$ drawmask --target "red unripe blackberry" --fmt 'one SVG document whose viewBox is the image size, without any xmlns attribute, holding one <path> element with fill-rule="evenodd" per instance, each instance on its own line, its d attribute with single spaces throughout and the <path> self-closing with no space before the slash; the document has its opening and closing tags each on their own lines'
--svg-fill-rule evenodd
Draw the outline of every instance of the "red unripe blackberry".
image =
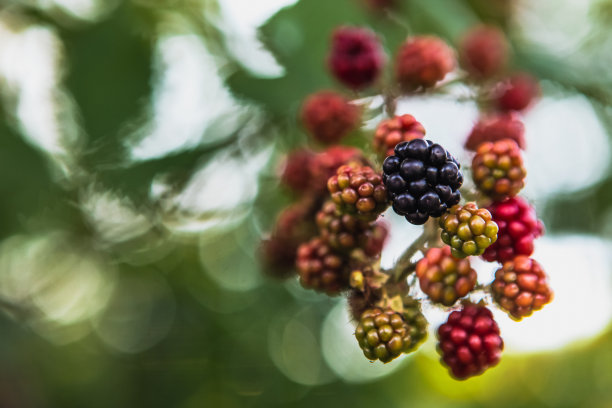
<svg viewBox="0 0 612 408">
<path fill-rule="evenodd" d="M 311 177 L 311 189 L 314 193 L 319 194 L 327 193 L 327 180 L 334 175 L 339 167 L 348 163 L 357 163 L 367 165 L 368 163 L 360 149 L 352 147 L 344 146 L 332 146 L 317 154 L 310 164 L 309 172 Z"/>
<path fill-rule="evenodd" d="M 470 263 L 468 259 L 458 259 L 452 255 L 450 247 L 446 246 L 442 248 L 432 248 L 427 251 L 424 258 L 419 261 L 416 266 L 416 274 L 419 279 L 420 289 L 435 303 L 439 303 L 445 306 L 452 306 L 458 299 L 467 295 L 474 287 L 477 281 L 477 275 L 475 270 L 471 268 Z"/>
<path fill-rule="evenodd" d="M 361 220 L 353 215 L 340 213 L 333 202 L 330 201 L 325 203 L 320 211 L 316 214 L 316 222 L 319 229 L 319 233 L 322 239 L 333 248 L 340 251 L 349 252 L 354 249 L 360 248 L 369 256 L 375 256 L 379 255 L 381 251 L 388 232 L 384 224 L 376 224 Z"/>
<path fill-rule="evenodd" d="M 331 296 L 338 294 L 341 291 L 348 288 L 348 271 L 345 258 L 339 253 L 335 251 L 320 238 L 315 238 L 310 241 L 300 245 L 297 251 L 296 267 L 300 278 L 300 282 L 304 288 L 313 289 L 317 291 L 324 292 Z"/>
<path fill-rule="evenodd" d="M 302 243 L 307 241 L 317 234 L 317 229 L 314 220 L 314 206 L 315 202 L 312 200 L 304 200 L 288 207 L 280 213 L 273 230 L 269 238 L 262 241 L 260 252 L 264 266 L 263 271 L 272 276 L 283 278 L 292 275 L 294 271 L 297 247 Z"/>
<path fill-rule="evenodd" d="M 459 202 L 461 197 L 459 189 L 463 182 L 463 176 L 461 172 L 459 163 L 440 145 L 427 140 L 415 139 L 409 142 L 401 142 L 394 148 L 394 155 L 387 157 L 383 164 L 383 179 L 392 201 L 394 211 L 398 214 L 406 217 L 407 221 L 416 225 L 422 225 L 431 217 L 439 217 L 450 207 Z"/>
<path fill-rule="evenodd" d="M 334 76 L 345 85 L 353 89 L 358 90 L 366 87 L 374 83 L 379 76 L 385 60 L 384 54 L 378 38 L 375 33 L 368 29 L 352 27 L 340 27 L 334 31 L 332 38 L 332 44 L 328 62 L 329 67 Z"/>
<path fill-rule="evenodd" d="M 547 282 L 547 277 L 541 266 L 534 260 L 526 256 L 516 256 L 512 261 L 505 262 L 502 268 L 498 269 L 495 275 L 495 278 L 491 285 L 492 293 L 493 297 L 497 304 L 515 320 L 520 320 L 524 317 L 528 317 L 535 311 L 539 310 L 551 301 L 553 294 Z"/>
<path fill-rule="evenodd" d="M 379 360 L 384 363 L 390 362 L 401 354 L 413 351 L 425 339 L 427 323 L 417 303 L 416 307 L 405 308 L 402 313 L 397 312 L 390 308 L 381 309 L 377 307 L 365 310 L 362 314 L 355 332 L 355 336 L 366 358 L 373 360 Z"/>
<path fill-rule="evenodd" d="M 491 212 L 493 219 L 497 224 L 499 228 L 497 241 L 488 248 L 481 257 L 490 262 L 496 261 L 502 263 L 512 260 L 515 256 L 522 255 L 528 256 L 532 254 L 534 249 L 533 241 L 543 233 L 543 225 L 537 218 L 535 210 L 527 201 L 520 197 L 512 197 L 500 202 L 493 202 L 487 209 Z"/>
<path fill-rule="evenodd" d="M 496 107 L 502 111 L 521 111 L 530 106 L 533 100 L 539 95 L 540 91 L 539 85 L 536 79 L 530 75 L 525 73 L 521 73 L 510 77 L 496 86 L 494 99 Z"/>
<path fill-rule="evenodd" d="M 508 45 L 504 33 L 498 28 L 494 26 L 480 25 L 469 30 L 463 37 L 460 43 L 459 48 L 460 62 L 462 67 L 472 76 L 478 78 L 488 78 L 497 74 L 503 70 L 507 62 L 508 56 Z"/>
<path fill-rule="evenodd" d="M 437 82 L 442 80 L 448 73 L 452 71 L 455 65 L 455 58 L 453 50 L 440 38 L 432 36 L 418 36 L 408 38 L 401 46 L 397 54 L 395 62 L 395 71 L 396 79 L 403 90 L 409 92 L 421 88 L 429 88 L 434 86 Z"/>
<path fill-rule="evenodd" d="M 382 177 L 371 168 L 367 166 L 344 165 L 337 170 L 336 174 L 329 179 L 327 185 L 333 201 L 336 205 L 339 212 L 354 215 L 360 219 L 372 221 L 388 207 L 388 200 L 386 188 L 382 181 Z"/>
<path fill-rule="evenodd" d="M 384 120 L 379 124 L 375 132 L 373 143 L 374 150 L 383 158 L 393 155 L 395 146 L 401 142 L 407 142 L 417 138 L 422 139 L 426 132 L 424 127 L 412 115 L 406 114 Z"/>
<path fill-rule="evenodd" d="M 441 356 L 441 363 L 447 366 L 452 376 L 461 380 L 478 375 L 499 362 L 503 348 L 503 341 L 497 324 L 494 320 L 491 312 L 486 307 L 473 304 L 465 304 L 461 310 L 451 312 L 446 323 L 442 324 L 438 329 L 437 334 L 439 341 L 437 350 Z"/>
<path fill-rule="evenodd" d="M 315 157 L 315 153 L 307 149 L 302 148 L 293 151 L 288 154 L 284 161 L 281 177 L 281 182 L 293 190 L 302 193 L 310 189 L 312 179 L 310 170 L 311 164 Z"/>
<path fill-rule="evenodd" d="M 465 146 L 466 150 L 476 151 L 481 144 L 485 142 L 495 142 L 504 139 L 510 139 L 515 141 L 521 149 L 525 150 L 526 144 L 524 135 L 525 131 L 525 127 L 517 113 L 513 112 L 501 113 L 481 118 L 476 124 L 472 130 L 466 141 Z"/>
<path fill-rule="evenodd" d="M 517 143 L 509 139 L 505 139 L 495 142 L 486 142 L 481 144 L 478 148 L 472 162 L 472 176 L 477 188 L 486 195 L 494 199 L 500 199 L 514 196 L 523 188 L 526 175 L 526 170 L 524 166 L 521 151 Z"/>
<path fill-rule="evenodd" d="M 360 119 L 360 109 L 343 96 L 333 91 L 321 91 L 309 96 L 304 102 L 301 113 L 301 120 L 305 127 L 314 138 L 320 142 L 326 144 L 333 144 L 337 143 L 345 136 L 358 126 Z"/>
</svg>

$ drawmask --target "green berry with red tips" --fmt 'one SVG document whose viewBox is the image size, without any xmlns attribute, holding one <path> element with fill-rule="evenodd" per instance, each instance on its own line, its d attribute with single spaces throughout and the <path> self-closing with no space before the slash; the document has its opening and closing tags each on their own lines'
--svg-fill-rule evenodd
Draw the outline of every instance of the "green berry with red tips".
<svg viewBox="0 0 612 408">
<path fill-rule="evenodd" d="M 486 142 L 481 144 L 478 148 L 472 162 L 472 174 L 475 185 L 484 194 L 496 200 L 515 196 L 523 188 L 526 175 L 526 170 L 524 166 L 520 148 L 514 140 L 508 139 L 503 139 L 495 142 Z"/>
<path fill-rule="evenodd" d="M 440 248 L 432 248 L 428 250 L 423 258 L 416 264 L 416 274 L 419 279 L 420 289 L 435 303 L 439 303 L 445 306 L 451 306 L 460 298 L 465 296 L 474 289 L 477 279 L 476 271 L 472 268 L 468 259 L 459 259 L 454 257 L 451 253 L 451 248 L 447 246 Z"/>
<path fill-rule="evenodd" d="M 442 229 L 441 238 L 444 243 L 450 246 L 452 255 L 458 258 L 481 255 L 489 246 L 497 240 L 498 226 L 492 219 L 490 212 L 483 208 L 479 209 L 475 203 L 468 203 L 463 206 L 459 205 L 452 206 L 449 211 L 441 216 L 439 220 L 439 224 Z"/>
<path fill-rule="evenodd" d="M 390 308 L 383 308 L 375 307 L 364 311 L 361 316 L 355 332 L 356 338 L 366 357 L 371 360 L 379 360 L 384 363 L 388 363 L 402 354 L 413 351 L 424 338 L 423 322 L 424 318 L 419 310 L 407 309 L 407 313 L 400 313 Z"/>
</svg>

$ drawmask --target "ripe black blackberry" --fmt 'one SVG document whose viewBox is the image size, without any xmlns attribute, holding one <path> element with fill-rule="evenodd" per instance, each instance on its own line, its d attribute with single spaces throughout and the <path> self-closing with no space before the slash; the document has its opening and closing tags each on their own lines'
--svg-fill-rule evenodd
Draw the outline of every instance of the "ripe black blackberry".
<svg viewBox="0 0 612 408">
<path fill-rule="evenodd" d="M 383 164 L 383 180 L 393 204 L 393 208 L 396 213 L 405 217 L 411 224 L 422 225 L 431 217 L 439 217 L 450 207 L 458 203 L 461 199 L 459 188 L 463 182 L 463 176 L 460 170 L 460 166 L 456 159 L 441 146 L 428 140 L 416 139 L 409 142 L 401 142 L 394 149 L 395 154 L 386 158 Z"/>
</svg>

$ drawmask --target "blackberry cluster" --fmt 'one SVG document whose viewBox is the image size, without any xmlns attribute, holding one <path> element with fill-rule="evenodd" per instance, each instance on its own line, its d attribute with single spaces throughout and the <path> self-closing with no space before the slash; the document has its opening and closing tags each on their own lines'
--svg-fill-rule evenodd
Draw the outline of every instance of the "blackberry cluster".
<svg viewBox="0 0 612 408">
<path fill-rule="evenodd" d="M 437 333 L 439 341 L 438 351 L 441 355 L 441 362 L 446 365 L 453 376 L 458 379 L 464 379 L 481 374 L 488 368 L 496 365 L 499 361 L 503 347 L 503 341 L 500 336 L 499 328 L 490 311 L 486 307 L 473 304 L 466 304 L 461 310 L 452 312 L 449 316 L 447 322 L 440 326 Z"/>
<path fill-rule="evenodd" d="M 515 320 L 520 320 L 524 317 L 530 316 L 533 312 L 539 310 L 552 300 L 552 292 L 547 282 L 547 277 L 541 266 L 535 261 L 526 256 L 518 256 L 512 261 L 507 262 L 495 273 L 495 278 L 491 286 L 494 300 L 503 309 Z"/>
<path fill-rule="evenodd" d="M 355 336 L 366 358 L 373 360 L 379 360 L 384 363 L 388 363 L 403 353 L 407 353 L 413 351 L 426 335 L 426 322 L 419 309 L 408 310 L 408 314 L 404 313 L 399 313 L 390 308 L 383 309 L 376 307 L 364 311 L 361 316 L 355 332 Z"/>
<path fill-rule="evenodd" d="M 443 79 L 450 72 L 454 69 L 455 63 L 455 56 L 453 51 L 444 41 L 437 37 L 433 36 L 415 36 L 407 39 L 401 46 L 398 52 L 395 63 L 395 71 L 396 79 L 402 89 L 407 92 L 413 91 L 419 88 L 430 88 Z"/>
<path fill-rule="evenodd" d="M 346 264 L 346 260 L 342 255 L 335 251 L 320 238 L 317 237 L 306 243 L 300 245 L 297 251 L 296 265 L 302 286 L 308 289 L 313 289 L 317 291 L 324 292 L 331 296 L 336 295 L 348 287 L 348 269 Z"/>
<path fill-rule="evenodd" d="M 374 134 L 373 147 L 375 151 L 384 158 L 393 155 L 394 147 L 399 143 L 405 141 L 410 141 L 414 139 L 422 139 L 426 133 L 424 127 L 412 115 L 407 114 L 398 116 L 382 121 L 378 126 Z"/>
<path fill-rule="evenodd" d="M 316 215 L 316 221 L 321 238 L 334 249 L 345 252 L 358 248 L 362 249 L 369 256 L 373 257 L 379 255 L 381 251 L 388 232 L 384 224 L 367 222 L 349 214 L 343 214 L 338 212 L 336 206 L 333 202 L 327 201 Z"/>
<path fill-rule="evenodd" d="M 395 148 L 394 155 L 387 157 L 383 164 L 383 180 L 389 192 L 394 211 L 398 214 L 404 216 L 411 224 L 422 225 L 431 217 L 439 217 L 451 207 L 459 202 L 461 197 L 459 189 L 463 182 L 463 176 L 461 172 L 459 163 L 440 145 L 427 140 L 417 139 L 408 142 L 399 143 Z"/>
<path fill-rule="evenodd" d="M 376 173 L 373 169 L 367 166 L 361 166 L 345 165 L 338 168 L 336 174 L 329 179 L 327 185 L 333 201 L 341 213 L 353 214 L 359 218 L 364 220 L 371 221 L 375 220 L 388 206 L 388 200 L 387 191 L 380 175 Z"/>
<path fill-rule="evenodd" d="M 305 101 L 302 108 L 301 115 L 302 122 L 305 127 L 314 138 L 320 142 L 326 144 L 332 144 L 338 142 L 358 126 L 360 119 L 360 111 L 358 107 L 341 95 L 332 91 L 321 91 L 309 96 Z"/>
<path fill-rule="evenodd" d="M 340 27 L 333 32 L 332 45 L 328 62 L 331 71 L 337 79 L 345 85 L 356 90 L 364 88 L 374 83 L 379 76 L 385 59 L 379 40 L 375 33 L 367 29 L 354 27 Z"/>
<path fill-rule="evenodd" d="M 543 233 L 543 225 L 537 218 L 534 208 L 526 201 L 522 197 L 516 197 L 512 197 L 500 202 L 494 202 L 487 208 L 491 213 L 493 219 L 497 224 L 499 228 L 497 241 L 487 248 L 482 256 L 486 260 L 490 262 L 496 261 L 502 263 L 513 260 L 515 256 L 522 255 L 530 256 L 534 250 L 534 240 Z"/>
<path fill-rule="evenodd" d="M 473 77 L 477 79 L 489 78 L 501 72 L 507 63 L 509 47 L 504 34 L 500 29 L 494 26 L 480 25 L 469 30 L 463 37 L 459 46 L 460 62 L 463 68 Z"/>
<path fill-rule="evenodd" d="M 450 247 L 446 246 L 443 248 L 432 248 L 427 251 L 424 257 L 416 264 L 416 274 L 418 278 L 421 289 L 430 298 L 432 302 L 439 303 L 445 306 L 452 306 L 458 299 L 467 295 L 475 286 L 477 279 L 477 275 L 475 270 L 471 268 L 470 263 L 468 259 L 458 259 L 452 256 Z"/>
<path fill-rule="evenodd" d="M 475 185 L 484 194 L 494 199 L 498 199 L 515 196 L 523 188 L 526 175 L 526 170 L 524 166 L 520 149 L 515 141 L 508 139 L 505 139 L 494 142 L 486 142 L 481 144 L 478 148 L 472 162 L 472 174 Z"/>
<path fill-rule="evenodd" d="M 493 243 L 497 240 L 498 226 L 492 219 L 490 212 L 485 209 L 479 209 L 475 203 L 471 202 L 463 206 L 457 205 L 451 207 L 449 211 L 440 218 L 439 224 L 442 229 L 441 236 L 442 241 L 451 247 L 451 252 L 455 257 L 462 258 L 467 256 L 480 255 Z"/>
</svg>

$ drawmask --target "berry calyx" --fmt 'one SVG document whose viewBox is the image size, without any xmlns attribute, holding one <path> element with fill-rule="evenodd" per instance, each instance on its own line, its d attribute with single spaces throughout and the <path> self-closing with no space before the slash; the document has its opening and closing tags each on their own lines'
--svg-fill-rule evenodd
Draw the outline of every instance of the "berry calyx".
<svg viewBox="0 0 612 408">
<path fill-rule="evenodd" d="M 323 206 L 316 216 L 316 221 L 321 238 L 334 249 L 341 251 L 348 252 L 358 248 L 363 249 L 366 254 L 371 257 L 378 256 L 382 250 L 383 245 L 388 233 L 387 228 L 382 223 L 372 223 L 359 219 L 353 215 L 338 213 L 335 203 L 328 201 Z"/>
<path fill-rule="evenodd" d="M 437 37 L 431 36 L 418 36 L 408 38 L 401 46 L 397 54 L 395 62 L 395 71 L 396 79 L 402 89 L 406 92 L 410 92 L 420 88 L 430 88 L 443 79 L 448 73 L 452 71 L 455 65 L 455 59 L 453 51 L 444 41 Z"/>
<path fill-rule="evenodd" d="M 409 141 L 416 139 L 422 139 L 426 132 L 424 127 L 412 115 L 406 114 L 384 120 L 379 124 L 375 132 L 373 143 L 373 148 L 383 158 L 393 155 L 395 146 L 400 142 Z"/>
<path fill-rule="evenodd" d="M 515 196 L 523 188 L 526 175 L 526 170 L 524 166 L 520 149 L 515 141 L 508 139 L 504 139 L 496 142 L 486 142 L 480 145 L 477 150 L 472 162 L 472 176 L 477 188 L 486 195 L 494 199 L 500 199 Z"/>
<path fill-rule="evenodd" d="M 471 267 L 468 259 L 458 259 L 452 255 L 450 247 L 446 246 L 442 248 L 432 248 L 428 250 L 423 258 L 416 264 L 416 274 L 419 280 L 421 290 L 435 303 L 439 303 L 445 306 L 452 306 L 458 299 L 467 295 L 475 287 L 477 280 L 477 275 L 475 270 Z"/>
<path fill-rule="evenodd" d="M 364 311 L 361 316 L 355 332 L 355 336 L 366 358 L 373 360 L 379 360 L 384 363 L 388 363 L 403 353 L 407 353 L 413 351 L 424 338 L 426 331 L 423 326 L 426 322 L 419 309 L 412 308 L 403 313 L 397 312 L 390 308 L 384 308 L 375 307 Z"/>
<path fill-rule="evenodd" d="M 299 246 L 297 253 L 296 265 L 298 273 L 300 277 L 300 282 L 304 288 L 313 289 L 317 291 L 324 292 L 331 296 L 336 295 L 341 291 L 348 288 L 348 272 L 345 258 L 340 254 L 335 251 L 320 238 L 315 238 L 310 241 Z"/>
<path fill-rule="evenodd" d="M 328 62 L 329 67 L 335 78 L 345 85 L 353 89 L 358 90 L 364 88 L 373 84 L 380 74 L 384 61 L 384 54 L 378 38 L 373 32 L 367 29 L 354 27 L 340 27 L 334 31 L 332 38 L 332 44 Z"/>
<path fill-rule="evenodd" d="M 498 28 L 494 26 L 480 25 L 469 30 L 463 37 L 459 46 L 460 64 L 470 75 L 476 78 L 488 78 L 497 74 L 502 71 L 506 64 L 508 59 L 508 45 L 504 33 Z"/>
<path fill-rule="evenodd" d="M 503 348 L 503 341 L 497 324 L 494 320 L 491 312 L 486 307 L 468 303 L 460 310 L 451 312 L 446 323 L 442 324 L 438 329 L 437 334 L 439 341 L 437 349 L 441 357 L 441 362 L 448 367 L 452 376 L 460 380 L 481 374 L 489 368 L 494 366 L 499 362 Z"/>
<path fill-rule="evenodd" d="M 338 168 L 336 174 L 329 179 L 327 185 L 333 201 L 336 205 L 339 212 L 354 215 L 363 220 L 372 221 L 388 207 L 387 189 L 383 183 L 381 176 L 368 166 L 345 165 Z"/>
<path fill-rule="evenodd" d="M 491 212 L 493 219 L 497 224 L 499 228 L 497 241 L 484 251 L 482 256 L 485 260 L 492 262 L 496 261 L 502 263 L 512 260 L 515 256 L 522 255 L 530 256 L 534 250 L 534 240 L 543 233 L 543 225 L 537 218 L 535 210 L 527 201 L 522 198 L 517 196 L 498 202 L 492 203 L 487 209 Z"/>
<path fill-rule="evenodd" d="M 505 111 L 522 111 L 529 107 L 535 98 L 539 95 L 540 91 L 539 85 L 536 79 L 530 75 L 525 73 L 519 73 L 508 78 L 497 85 L 494 91 L 494 103 L 498 110 Z"/>
<path fill-rule="evenodd" d="M 301 120 L 305 127 L 314 138 L 320 142 L 326 144 L 332 144 L 337 143 L 349 133 L 357 127 L 360 119 L 360 112 L 359 108 L 341 95 L 332 91 L 321 91 L 309 96 L 304 102 L 301 113 Z"/>
<path fill-rule="evenodd" d="M 485 142 L 495 142 L 504 139 L 510 139 L 516 142 L 523 151 L 526 147 L 526 143 L 524 135 L 525 131 L 525 127 L 517 113 L 513 112 L 497 114 L 482 118 L 478 121 L 472 130 L 466 141 L 465 146 L 466 150 L 476 151 L 481 144 Z"/>
<path fill-rule="evenodd" d="M 539 310 L 551 301 L 553 294 L 547 282 L 547 277 L 541 266 L 534 260 L 526 256 L 521 255 L 510 261 L 504 263 L 503 267 L 497 270 L 494 280 L 491 285 L 493 297 L 496 303 L 515 320 L 520 320 L 524 317 L 528 317 L 535 311 Z"/>
<path fill-rule="evenodd" d="M 409 142 L 401 142 L 394 148 L 394 155 L 387 157 L 383 164 L 383 179 L 392 201 L 394 211 L 398 214 L 406 217 L 409 222 L 416 225 L 423 225 L 430 217 L 439 217 L 451 206 L 459 202 L 461 197 L 458 189 L 462 185 L 463 179 L 459 164 L 441 145 L 421 139 L 416 139 Z"/>
<path fill-rule="evenodd" d="M 490 212 L 483 208 L 479 209 L 475 203 L 468 203 L 463 206 L 457 205 L 450 208 L 448 212 L 441 216 L 439 220 L 439 224 L 442 229 L 441 238 L 444 243 L 450 246 L 452 255 L 458 258 L 464 258 L 467 256 L 481 255 L 489 246 L 497 240 L 498 226 L 492 219 Z"/>
</svg>

